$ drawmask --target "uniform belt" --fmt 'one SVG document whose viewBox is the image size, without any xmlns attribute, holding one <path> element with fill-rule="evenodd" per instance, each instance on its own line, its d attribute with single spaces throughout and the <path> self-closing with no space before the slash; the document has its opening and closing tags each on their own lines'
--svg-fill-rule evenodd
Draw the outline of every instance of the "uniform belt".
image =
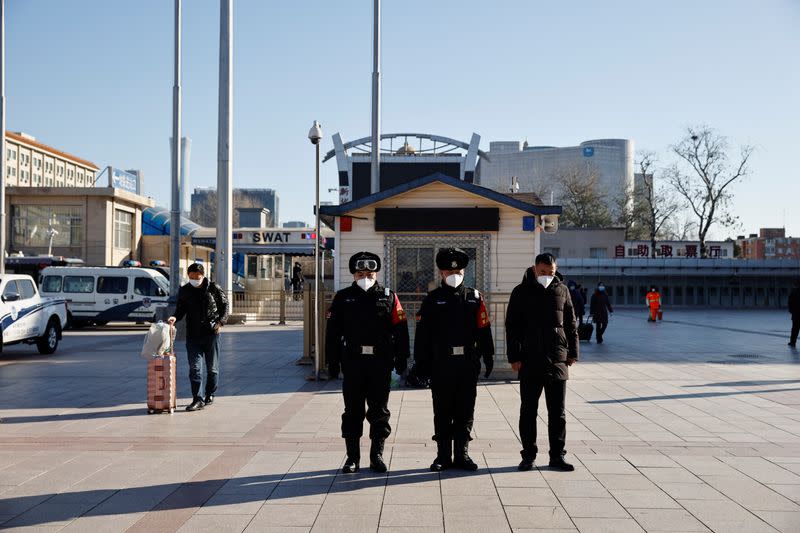
<svg viewBox="0 0 800 533">
<path fill-rule="evenodd" d="M 361 346 L 360 349 L 360 354 L 365 355 L 374 355 L 375 351 L 374 346 Z"/>
<path fill-rule="evenodd" d="M 465 347 L 463 346 L 455 346 L 450 348 L 450 354 L 453 355 L 464 355 L 465 353 Z"/>
</svg>

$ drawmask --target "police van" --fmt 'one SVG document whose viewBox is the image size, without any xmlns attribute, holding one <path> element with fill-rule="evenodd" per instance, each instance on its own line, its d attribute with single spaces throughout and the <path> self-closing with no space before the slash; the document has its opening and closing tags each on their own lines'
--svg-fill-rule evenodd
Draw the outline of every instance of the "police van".
<svg viewBox="0 0 800 533">
<path fill-rule="evenodd" d="M 63 298 L 68 302 L 70 313 L 70 324 L 73 328 L 92 324 L 104 325 L 112 321 L 124 321 L 151 322 L 155 321 L 157 309 L 166 306 L 169 295 L 169 281 L 159 271 L 150 268 L 128 267 L 46 267 L 40 273 L 40 291 L 45 296 Z"/>
<path fill-rule="evenodd" d="M 23 342 L 30 344 L 36 344 L 41 354 L 51 354 L 55 352 L 67 321 L 67 308 L 64 300 L 59 298 L 43 298 L 37 290 L 33 278 L 27 275 L 5 274 L 0 277 L 0 333 L 2 337 L 0 347 Z"/>
</svg>

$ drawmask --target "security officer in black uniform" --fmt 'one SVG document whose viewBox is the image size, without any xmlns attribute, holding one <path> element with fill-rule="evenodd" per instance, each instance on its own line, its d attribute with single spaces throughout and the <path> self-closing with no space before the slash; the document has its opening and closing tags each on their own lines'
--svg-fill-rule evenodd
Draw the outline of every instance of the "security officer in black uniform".
<svg viewBox="0 0 800 533">
<path fill-rule="evenodd" d="M 446 248 L 437 252 L 436 261 L 442 280 L 441 286 L 430 292 L 423 301 L 418 315 L 414 350 L 415 370 L 419 375 L 430 379 L 433 401 L 435 434 L 433 438 L 437 443 L 437 455 L 429 469 L 437 472 L 452 466 L 471 471 L 477 470 L 478 466 L 468 455 L 468 445 L 473 424 L 477 384 L 482 358 L 485 366 L 485 377 L 489 377 L 493 367 L 494 347 L 489 318 L 484 299 L 478 290 L 464 286 L 464 271 L 469 261 L 467 254 L 460 249 Z"/>
<path fill-rule="evenodd" d="M 370 468 L 376 472 L 386 472 L 387 468 L 382 457 L 385 439 L 392 433 L 389 423 L 390 413 L 387 407 L 393 366 L 400 375 L 405 371 L 409 354 L 409 335 L 405 314 L 395 293 L 377 284 L 377 273 L 381 267 L 380 257 L 370 252 L 358 252 L 349 259 L 349 269 L 355 278 L 352 285 L 336 293 L 327 314 L 326 353 L 330 378 L 337 378 L 341 369 L 344 377 L 342 386 L 345 408 L 342 418 L 342 434 L 346 444 L 347 458 L 342 471 L 347 474 L 359 471 L 360 447 L 364 417 L 369 421 L 371 445 L 370 454 Z"/>
</svg>

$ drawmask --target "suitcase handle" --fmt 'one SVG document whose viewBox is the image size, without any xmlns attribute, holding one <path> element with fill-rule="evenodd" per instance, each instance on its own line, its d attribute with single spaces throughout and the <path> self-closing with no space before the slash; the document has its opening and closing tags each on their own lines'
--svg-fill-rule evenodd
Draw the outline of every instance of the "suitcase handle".
<svg viewBox="0 0 800 533">
<path fill-rule="evenodd" d="M 166 389 L 166 379 L 162 376 L 160 379 L 160 389 L 162 390 Z"/>
</svg>

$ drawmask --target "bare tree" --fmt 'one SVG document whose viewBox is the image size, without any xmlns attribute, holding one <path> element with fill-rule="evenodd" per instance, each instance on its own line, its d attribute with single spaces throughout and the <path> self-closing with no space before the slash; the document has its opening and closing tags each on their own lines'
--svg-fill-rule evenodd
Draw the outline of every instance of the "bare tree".
<svg viewBox="0 0 800 533">
<path fill-rule="evenodd" d="M 605 195 L 599 188 L 597 174 L 590 167 L 584 168 L 576 166 L 563 169 L 555 178 L 560 188 L 559 200 L 563 208 L 561 219 L 565 226 L 578 228 L 593 227 L 608 227 L 613 223 L 612 216 L 607 205 Z"/>
<path fill-rule="evenodd" d="M 679 209 L 679 204 L 673 194 L 663 187 L 656 187 L 655 174 L 656 170 L 655 165 L 656 157 L 653 152 L 645 151 L 640 154 L 638 164 L 642 187 L 640 192 L 636 195 L 637 205 L 633 211 L 637 221 L 650 240 L 651 257 L 656 258 L 656 239 L 663 234 L 667 223 L 676 213 Z"/>
<path fill-rule="evenodd" d="M 688 127 L 686 135 L 677 145 L 670 147 L 680 160 L 669 170 L 670 182 L 697 220 L 697 228 L 700 245 L 700 258 L 707 258 L 706 237 L 710 228 L 716 223 L 729 228 L 737 223 L 738 218 L 730 212 L 732 196 L 729 187 L 747 175 L 749 159 L 753 151 L 753 147 L 745 145 L 740 148 L 740 154 L 734 166 L 729 164 L 727 139 L 708 126 Z"/>
</svg>

